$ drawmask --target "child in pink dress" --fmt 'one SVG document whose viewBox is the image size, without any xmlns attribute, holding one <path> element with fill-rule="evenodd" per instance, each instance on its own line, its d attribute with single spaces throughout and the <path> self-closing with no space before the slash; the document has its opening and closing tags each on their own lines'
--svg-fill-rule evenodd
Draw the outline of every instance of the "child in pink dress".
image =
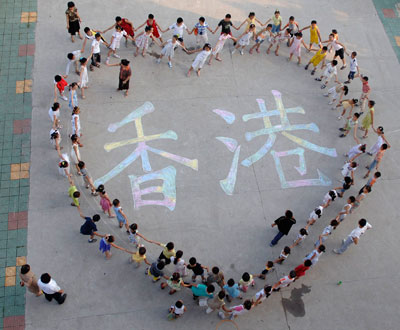
<svg viewBox="0 0 400 330">
<path fill-rule="evenodd" d="M 307 50 L 308 48 L 303 39 L 302 38 L 302 34 L 303 33 L 299 32 L 294 35 L 295 37 L 291 40 L 290 45 L 290 55 L 288 59 L 289 62 L 292 58 L 294 53 L 297 56 L 298 60 L 297 64 L 300 65 L 301 63 L 301 47 L 302 43 L 303 45 Z"/>
<path fill-rule="evenodd" d="M 115 216 L 113 215 L 111 215 L 111 207 L 112 205 L 107 193 L 106 193 L 104 185 L 99 185 L 97 189 L 96 188 L 96 192 L 98 192 L 100 196 L 100 204 L 102 208 L 104 213 L 108 213 L 110 219 L 111 218 L 115 218 Z"/>
</svg>

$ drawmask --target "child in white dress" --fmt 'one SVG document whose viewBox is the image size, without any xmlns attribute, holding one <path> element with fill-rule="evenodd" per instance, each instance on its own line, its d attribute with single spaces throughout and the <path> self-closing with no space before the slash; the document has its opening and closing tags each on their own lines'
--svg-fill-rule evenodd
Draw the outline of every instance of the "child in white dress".
<svg viewBox="0 0 400 330">
<path fill-rule="evenodd" d="M 236 43 L 237 39 L 231 36 L 230 34 L 226 33 L 222 33 L 219 38 L 217 43 L 213 50 L 208 63 L 210 66 L 213 56 L 215 56 L 216 61 L 222 61 L 222 60 L 219 55 L 223 48 L 226 41 L 226 40 L 231 39 L 235 41 Z"/>
<path fill-rule="evenodd" d="M 302 38 L 302 32 L 297 32 L 294 36 L 289 45 L 290 45 L 290 54 L 288 60 L 290 62 L 294 54 L 298 59 L 298 60 L 297 64 L 300 65 L 301 63 L 301 45 L 303 45 L 305 49 L 309 50 L 307 46 Z"/>
<path fill-rule="evenodd" d="M 72 145 L 71 154 L 71 158 L 74 163 L 77 170 L 77 174 L 79 175 L 83 175 L 82 174 L 79 167 L 78 168 L 78 164 L 81 160 L 79 147 L 77 134 L 76 136 L 75 134 L 71 136 Z"/>
<path fill-rule="evenodd" d="M 206 43 L 203 48 L 203 49 L 196 57 L 194 61 L 188 71 L 187 74 L 188 78 L 190 75 L 192 70 L 196 70 L 198 76 L 200 76 L 200 70 L 203 68 L 204 64 L 211 53 L 211 45 L 207 43 Z M 197 52 L 198 51 L 193 51 L 193 52 Z M 191 53 L 193 53 L 192 52 L 188 52 Z"/>
<path fill-rule="evenodd" d="M 80 73 L 80 78 L 79 85 L 81 89 L 81 95 L 82 99 L 85 99 L 84 90 L 88 88 L 88 83 L 89 81 L 87 69 L 87 62 L 88 62 L 87 58 L 81 58 L 80 61 L 81 66 Z"/>
<path fill-rule="evenodd" d="M 139 49 L 143 50 L 142 51 L 142 56 L 145 57 L 146 52 L 149 46 L 149 41 L 151 40 L 157 43 L 159 42 L 154 40 L 155 39 L 153 35 L 153 28 L 149 26 L 145 26 L 145 31 L 141 33 L 135 37 L 136 48 L 136 52 L 134 54 L 135 58 L 139 53 Z"/>
<path fill-rule="evenodd" d="M 275 55 L 278 56 L 279 56 L 279 50 L 281 42 L 286 42 L 291 39 L 290 29 L 286 29 L 284 33 L 280 32 L 279 33 L 275 35 L 275 37 L 271 39 L 271 43 L 266 52 L 268 54 L 269 54 L 272 47 L 276 44 Z"/>
<path fill-rule="evenodd" d="M 82 136 L 81 131 L 80 119 L 79 117 L 80 109 L 79 107 L 75 107 L 73 111 L 71 121 L 72 131 L 72 135 L 76 135 L 77 139 L 77 144 L 78 142 L 79 147 L 83 147 L 83 146 L 80 141 L 80 137 Z"/>
<path fill-rule="evenodd" d="M 255 26 L 254 24 L 250 24 L 249 28 L 239 37 L 239 40 L 237 44 L 232 52 L 233 55 L 237 49 L 241 47 L 240 52 L 241 55 L 245 54 L 244 53 L 244 48 L 248 45 L 250 44 L 250 39 L 252 38 L 255 40 L 256 33 L 254 32 L 256 31 Z"/>
<path fill-rule="evenodd" d="M 157 63 L 160 63 L 163 56 L 167 56 L 168 58 L 168 65 L 171 69 L 172 67 L 172 59 L 174 56 L 174 51 L 177 46 L 181 47 L 183 50 L 187 52 L 187 49 L 178 41 L 178 37 L 179 36 L 175 35 L 173 37 L 166 42 L 162 44 L 163 48 L 161 52 L 160 56 L 157 61 Z"/>
</svg>

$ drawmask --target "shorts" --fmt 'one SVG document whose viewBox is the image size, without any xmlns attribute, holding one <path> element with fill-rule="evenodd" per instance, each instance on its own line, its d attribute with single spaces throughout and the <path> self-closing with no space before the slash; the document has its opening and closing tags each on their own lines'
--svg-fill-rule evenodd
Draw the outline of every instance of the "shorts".
<svg viewBox="0 0 400 330">
<path fill-rule="evenodd" d="M 261 39 L 257 38 L 255 41 L 256 44 L 262 44 L 265 40 L 266 39 Z"/>
<path fill-rule="evenodd" d="M 147 271 L 147 275 L 151 276 L 153 280 L 153 281 L 157 281 L 162 277 L 160 276 L 154 276 L 150 271 L 150 267 Z"/>
<path fill-rule="evenodd" d="M 367 170 L 371 171 L 375 168 L 378 162 L 375 158 L 369 167 L 369 169 Z"/>
<path fill-rule="evenodd" d="M 126 219 L 123 217 L 121 216 L 120 218 L 117 214 L 117 219 L 119 223 L 126 224 Z"/>
<path fill-rule="evenodd" d="M 260 273 L 263 275 L 267 275 L 269 271 L 270 270 L 265 269 Z"/>
<path fill-rule="evenodd" d="M 271 32 L 273 33 L 277 33 L 280 32 L 281 25 L 273 25 L 272 28 Z"/>
<path fill-rule="evenodd" d="M 183 43 L 184 41 L 185 40 L 181 37 L 177 39 L 179 42 Z"/>
<path fill-rule="evenodd" d="M 350 71 L 348 75 L 348 80 L 353 80 L 356 73 L 357 72 L 351 71 Z"/>
<path fill-rule="evenodd" d="M 170 264 L 171 262 L 170 258 L 167 258 L 163 253 L 162 251 L 158 259 L 158 261 L 164 260 L 162 261 L 164 261 L 166 265 Z"/>
<path fill-rule="evenodd" d="M 320 43 L 317 35 L 315 36 L 311 36 L 310 39 L 310 44 L 313 45 L 311 44 L 315 44 L 319 45 Z"/>
<path fill-rule="evenodd" d="M 343 60 L 344 58 L 344 49 L 342 48 L 340 49 L 335 51 L 334 59 L 335 58 L 338 56 Z"/>
<path fill-rule="evenodd" d="M 96 65 L 96 64 L 101 62 L 101 57 L 100 53 L 94 53 L 93 55 L 92 53 L 92 58 L 91 65 Z"/>
</svg>

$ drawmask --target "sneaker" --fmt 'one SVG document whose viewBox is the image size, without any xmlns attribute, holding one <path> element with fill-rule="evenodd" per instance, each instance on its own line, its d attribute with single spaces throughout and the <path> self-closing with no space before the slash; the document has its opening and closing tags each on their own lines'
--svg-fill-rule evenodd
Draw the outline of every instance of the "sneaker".
<svg viewBox="0 0 400 330">
<path fill-rule="evenodd" d="M 340 138 L 343 138 L 347 136 L 344 134 L 339 135 Z"/>
<path fill-rule="evenodd" d="M 311 75 L 314 75 L 316 71 L 314 68 L 311 73 Z"/>
<path fill-rule="evenodd" d="M 342 244 L 346 243 L 345 242 L 345 239 L 342 239 Z"/>
<path fill-rule="evenodd" d="M 97 241 L 97 239 L 93 238 L 95 239 L 90 240 L 89 238 L 88 242 L 90 243 L 93 243 Z"/>
<path fill-rule="evenodd" d="M 328 97 L 329 95 L 329 93 L 324 93 L 323 95 L 324 97 Z"/>
<path fill-rule="evenodd" d="M 305 67 L 305 70 L 308 70 L 309 65 L 308 63 Z"/>
<path fill-rule="evenodd" d="M 157 64 L 160 64 L 161 63 L 161 59 L 159 57 L 156 61 Z"/>
<path fill-rule="evenodd" d="M 315 78 L 316 81 L 321 81 L 321 78 Z"/>
<path fill-rule="evenodd" d="M 349 79 L 348 81 L 345 81 L 344 84 L 349 84 L 350 83 Z"/>
<path fill-rule="evenodd" d="M 339 128 L 339 132 L 340 131 L 344 132 L 346 130 L 343 128 Z"/>
<path fill-rule="evenodd" d="M 333 252 L 337 254 L 340 254 L 338 250 L 337 249 L 333 249 Z"/>
<path fill-rule="evenodd" d="M 332 101 L 328 102 L 328 105 L 332 105 L 334 102 L 335 101 Z"/>
<path fill-rule="evenodd" d="M 61 97 L 64 101 L 68 101 L 68 98 L 64 95 L 61 96 Z"/>
<path fill-rule="evenodd" d="M 66 299 L 67 295 L 66 293 L 61 296 L 61 300 L 58 302 L 60 305 L 64 303 Z"/>
<path fill-rule="evenodd" d="M 148 275 L 148 271 L 149 269 L 148 266 L 145 270 L 144 274 L 147 275 Z"/>
<path fill-rule="evenodd" d="M 366 153 L 370 156 L 374 155 L 372 153 L 368 152 Z"/>
<path fill-rule="evenodd" d="M 271 247 L 275 246 L 271 243 L 268 245 Z"/>
<path fill-rule="evenodd" d="M 336 110 L 336 107 L 333 105 L 331 108 L 331 110 Z"/>
<path fill-rule="evenodd" d="M 106 65 L 109 65 L 109 58 L 107 56 L 106 60 L 105 64 L 106 62 Z"/>
<path fill-rule="evenodd" d="M 169 69 L 170 68 L 172 68 L 172 62 L 168 62 Z"/>
<path fill-rule="evenodd" d="M 360 116 L 365 112 L 362 111 L 358 113 L 360 114 Z"/>
<path fill-rule="evenodd" d="M 326 87 L 327 86 L 323 84 L 321 87 L 321 89 L 325 89 Z"/>
<path fill-rule="evenodd" d="M 240 50 L 240 55 L 244 55 L 244 54 L 243 50 Z"/>
<path fill-rule="evenodd" d="M 113 54 L 113 57 L 118 58 L 119 58 L 121 57 L 117 54 Z"/>
<path fill-rule="evenodd" d="M 344 70 L 347 66 L 348 65 L 343 65 L 340 69 L 340 70 Z"/>
<path fill-rule="evenodd" d="M 236 48 L 234 48 L 231 52 L 231 54 L 234 54 L 236 52 Z"/>
</svg>

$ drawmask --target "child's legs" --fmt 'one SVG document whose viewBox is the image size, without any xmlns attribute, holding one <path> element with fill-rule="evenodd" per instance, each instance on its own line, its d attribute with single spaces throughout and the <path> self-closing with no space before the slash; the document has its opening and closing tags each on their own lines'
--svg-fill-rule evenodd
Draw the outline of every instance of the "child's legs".
<svg viewBox="0 0 400 330">
<path fill-rule="evenodd" d="M 106 259 L 110 259 L 112 254 L 111 253 L 110 251 L 105 251 L 105 253 Z"/>
</svg>

